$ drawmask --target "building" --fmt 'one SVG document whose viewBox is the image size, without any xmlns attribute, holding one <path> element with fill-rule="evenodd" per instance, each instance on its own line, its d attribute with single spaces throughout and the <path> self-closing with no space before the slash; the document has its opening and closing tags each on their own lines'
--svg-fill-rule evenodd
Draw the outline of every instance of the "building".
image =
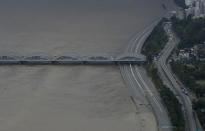
<svg viewBox="0 0 205 131">
<path fill-rule="evenodd" d="M 188 0 L 188 2 L 186 2 L 186 5 L 189 7 L 186 9 L 185 10 L 186 17 L 190 15 L 192 15 L 194 19 L 195 18 L 204 17 L 205 13 L 205 0 L 192 0 L 194 1 Z"/>
<path fill-rule="evenodd" d="M 184 61 L 190 60 L 190 52 L 185 50 L 180 50 L 179 54 L 178 55 L 179 60 Z"/>
<path fill-rule="evenodd" d="M 201 13 L 201 7 L 200 9 L 201 5 L 200 7 L 200 1 L 199 0 L 195 2 L 195 5 L 194 16 L 199 16 Z"/>
<path fill-rule="evenodd" d="M 194 14 L 194 10 L 191 6 L 190 8 L 186 9 L 185 10 L 186 17 L 190 16 L 188 15 L 193 15 Z"/>
<path fill-rule="evenodd" d="M 185 4 L 188 6 L 190 6 L 193 2 L 193 0 L 185 0 Z"/>
<path fill-rule="evenodd" d="M 194 48 L 194 49 L 197 53 L 197 59 L 201 61 L 205 61 L 205 44 L 197 44 L 199 45 L 195 45 Z"/>
<path fill-rule="evenodd" d="M 181 20 L 185 18 L 185 14 L 183 9 L 182 8 L 178 8 L 176 13 L 176 17 Z"/>
</svg>

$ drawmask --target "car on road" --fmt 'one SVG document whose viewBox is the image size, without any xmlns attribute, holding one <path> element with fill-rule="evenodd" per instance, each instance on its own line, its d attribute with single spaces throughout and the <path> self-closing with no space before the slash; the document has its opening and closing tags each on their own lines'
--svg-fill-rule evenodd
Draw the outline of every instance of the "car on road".
<svg viewBox="0 0 205 131">
<path fill-rule="evenodd" d="M 185 95 L 188 95 L 188 91 L 183 87 L 181 87 L 182 91 Z"/>
</svg>

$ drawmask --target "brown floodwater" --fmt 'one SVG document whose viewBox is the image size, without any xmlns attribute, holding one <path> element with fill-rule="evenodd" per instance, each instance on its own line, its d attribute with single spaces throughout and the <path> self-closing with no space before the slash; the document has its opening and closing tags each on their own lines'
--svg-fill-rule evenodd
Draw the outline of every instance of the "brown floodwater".
<svg viewBox="0 0 205 131">
<path fill-rule="evenodd" d="M 134 105 L 130 98 L 131 94 L 124 84 L 120 74 L 119 68 L 114 66 L 0 66 L 0 131 L 83 131 L 142 131 L 156 131 L 156 122 L 153 114 L 145 108 Z M 23 55 L 41 52 L 52 55 L 61 54 L 77 54 L 81 55 L 106 53 L 111 54 L 116 54 L 121 53 L 131 37 L 164 13 L 161 3 L 166 1 L 170 5 L 171 3 L 165 0 L 20 0 L 16 1 L 12 0 L 1 0 L 0 5 L 0 53 L 3 54 L 10 52 Z M 136 103 L 140 102 L 136 99 Z"/>
</svg>

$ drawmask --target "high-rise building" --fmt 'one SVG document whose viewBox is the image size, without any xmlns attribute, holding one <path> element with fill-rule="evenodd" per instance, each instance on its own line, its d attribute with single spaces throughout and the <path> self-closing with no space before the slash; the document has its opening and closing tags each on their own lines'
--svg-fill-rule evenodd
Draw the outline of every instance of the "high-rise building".
<svg viewBox="0 0 205 131">
<path fill-rule="evenodd" d="M 187 8 L 189 9 L 185 9 L 186 14 L 185 12 L 187 18 L 189 15 L 194 15 L 194 8 L 192 7 Z"/>
<path fill-rule="evenodd" d="M 185 4 L 188 6 L 190 6 L 193 2 L 193 0 L 185 0 Z"/>
<path fill-rule="evenodd" d="M 200 17 L 205 15 L 205 0 L 186 0 L 186 3 L 188 7 L 188 9 L 185 9 L 186 15 L 186 16 L 193 15 L 195 18 Z"/>
<path fill-rule="evenodd" d="M 201 14 L 200 7 L 200 1 L 198 0 L 195 2 L 195 7 L 194 16 L 196 16 L 196 17 L 200 15 Z"/>
<path fill-rule="evenodd" d="M 202 11 L 204 15 L 205 13 L 205 0 L 200 0 L 202 1 L 203 11 Z"/>
</svg>

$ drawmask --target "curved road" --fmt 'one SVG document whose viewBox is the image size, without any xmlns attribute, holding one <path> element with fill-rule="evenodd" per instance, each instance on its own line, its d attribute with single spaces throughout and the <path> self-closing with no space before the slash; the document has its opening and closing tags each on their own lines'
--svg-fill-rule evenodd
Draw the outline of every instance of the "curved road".
<svg viewBox="0 0 205 131">
<path fill-rule="evenodd" d="M 142 104 L 143 105 L 144 105 L 148 108 L 153 110 L 155 115 L 156 115 L 158 123 L 158 127 L 160 131 L 171 131 L 172 129 L 170 128 L 171 126 L 167 111 L 166 112 L 166 108 L 164 107 L 159 95 L 147 77 L 145 73 L 143 73 L 140 67 L 131 64 L 129 65 L 120 65 L 120 68 L 122 76 L 127 86 L 132 90 L 133 94 L 133 95 L 137 97 L 137 99 L 141 100 Z M 140 54 L 141 50 L 142 47 L 147 37 L 149 36 L 153 29 L 161 19 L 154 22 L 143 31 L 138 34 L 136 38 L 132 39 L 129 44 L 129 45 L 125 51 L 126 52 Z"/>
<path fill-rule="evenodd" d="M 171 84 L 169 87 L 171 87 L 171 90 L 177 95 L 183 106 L 185 115 L 186 123 L 186 130 L 191 131 L 197 131 L 197 125 L 195 117 L 193 114 L 192 106 L 192 102 L 190 100 L 188 96 L 181 92 L 180 86 L 177 82 L 177 81 L 173 75 L 172 72 L 167 65 L 167 60 L 170 55 L 172 51 L 179 42 L 179 40 L 176 36 L 171 29 L 171 25 L 169 24 L 165 26 L 165 31 L 169 37 L 169 40 L 167 44 L 163 50 L 162 49 L 162 53 L 158 61 L 157 66 L 160 73 L 164 79 L 164 81 L 165 81 L 169 82 L 167 83 L 168 85 Z"/>
</svg>

